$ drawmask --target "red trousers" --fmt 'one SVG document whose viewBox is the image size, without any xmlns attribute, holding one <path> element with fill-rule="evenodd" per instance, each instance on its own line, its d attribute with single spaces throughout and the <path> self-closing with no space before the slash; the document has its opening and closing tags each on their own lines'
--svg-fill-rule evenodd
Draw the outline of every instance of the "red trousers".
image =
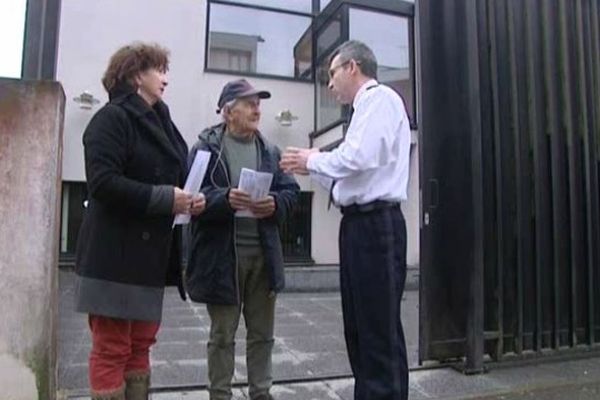
<svg viewBox="0 0 600 400">
<path fill-rule="evenodd" d="M 92 348 L 89 359 L 89 376 L 91 391 L 96 392 L 109 392 L 117 390 L 123 387 L 125 378 L 131 375 L 150 373 L 149 349 L 156 341 L 156 337 L 159 327 L 159 322 L 135 321 L 93 315 L 89 315 L 89 324 L 92 335 Z"/>
</svg>

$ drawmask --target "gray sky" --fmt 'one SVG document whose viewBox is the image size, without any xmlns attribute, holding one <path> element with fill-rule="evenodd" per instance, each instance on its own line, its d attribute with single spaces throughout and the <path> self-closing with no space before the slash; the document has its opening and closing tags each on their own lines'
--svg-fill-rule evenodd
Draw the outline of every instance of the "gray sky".
<svg viewBox="0 0 600 400">
<path fill-rule="evenodd" d="M 0 77 L 8 77 L 19 78 L 21 75 L 21 65 L 24 25 L 26 5 L 26 0 L 0 0 Z"/>
</svg>

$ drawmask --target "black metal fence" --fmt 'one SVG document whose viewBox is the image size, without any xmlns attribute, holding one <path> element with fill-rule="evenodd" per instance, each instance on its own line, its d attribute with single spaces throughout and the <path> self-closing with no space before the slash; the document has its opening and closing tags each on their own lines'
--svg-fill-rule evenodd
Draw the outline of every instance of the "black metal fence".
<svg viewBox="0 0 600 400">
<path fill-rule="evenodd" d="M 460 253 L 451 259 L 463 258 L 463 268 L 450 264 L 449 271 L 463 275 L 463 285 L 442 289 L 442 293 L 455 293 L 458 299 L 452 304 L 464 306 L 463 311 L 450 310 L 448 319 L 454 316 L 459 325 L 450 322 L 451 337 L 431 327 L 422 359 L 467 355 L 475 365 L 481 364 L 484 352 L 499 360 L 508 354 L 535 354 L 547 349 L 589 348 L 600 340 L 600 234 L 599 203 L 600 123 L 600 0 L 421 0 L 422 63 L 436 61 L 436 66 L 422 65 L 423 179 L 424 212 L 447 214 L 458 210 L 456 198 L 464 200 L 462 213 L 471 212 L 460 229 L 467 233 L 458 236 L 463 246 L 455 246 Z M 450 158 L 445 168 L 458 166 L 468 172 L 459 178 L 426 165 L 435 157 Z M 423 264 L 427 291 L 434 291 L 443 284 L 434 277 L 443 267 Z M 423 228 L 431 246 L 424 251 L 435 251 L 440 234 L 451 230 L 433 226 Z M 454 135 L 456 156 L 442 155 L 443 135 Z M 424 293 L 432 318 L 446 311 L 443 304 L 430 305 L 436 295 Z M 427 203 L 434 190 L 439 192 L 439 205 L 432 211 Z M 442 78 L 432 76 L 444 69 L 456 72 L 453 80 L 445 71 Z M 449 192 L 453 185 L 466 190 L 459 194 Z M 439 225 L 446 220 L 439 215 L 431 220 Z M 455 96 L 455 101 L 439 105 L 439 99 L 450 99 Z M 432 180 L 440 183 L 434 189 L 427 184 Z"/>
<path fill-rule="evenodd" d="M 600 119 L 600 26 L 599 0 L 492 0 L 485 2 L 481 32 L 487 32 L 488 53 L 482 58 L 481 69 L 486 78 L 482 85 L 482 129 L 484 154 L 494 160 L 484 167 L 486 244 L 485 277 L 486 296 L 485 321 L 489 352 L 497 358 L 508 352 L 540 351 L 544 349 L 594 344 L 600 336 L 600 299 L 598 178 Z"/>
</svg>

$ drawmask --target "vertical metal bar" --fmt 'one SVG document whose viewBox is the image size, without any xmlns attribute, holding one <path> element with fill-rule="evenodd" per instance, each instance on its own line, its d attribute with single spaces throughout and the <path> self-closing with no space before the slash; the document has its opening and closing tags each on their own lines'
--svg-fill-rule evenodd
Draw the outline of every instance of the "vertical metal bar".
<svg viewBox="0 0 600 400">
<path fill-rule="evenodd" d="M 546 198 L 547 189 L 545 176 L 547 169 L 546 160 L 547 154 L 545 136 L 543 129 L 543 111 L 542 107 L 543 98 L 542 85 L 540 85 L 539 71 L 543 70 L 542 63 L 542 56 L 540 36 L 541 18 L 538 7 L 537 0 L 526 0 L 525 5 L 527 60 L 527 79 L 530 108 L 529 117 L 529 128 L 532 137 L 534 162 L 535 220 L 535 301 L 535 342 L 534 347 L 537 352 L 541 352 L 543 347 L 542 336 L 543 325 L 542 320 L 543 313 L 542 290 L 542 276 L 544 268 L 548 265 L 547 254 L 548 244 L 546 238 L 547 224 L 544 219 L 547 215 Z"/>
<path fill-rule="evenodd" d="M 350 39 L 350 8 L 347 3 L 342 3 L 339 9 L 341 17 L 341 32 L 342 43 Z M 348 125 L 350 121 L 352 114 L 352 110 L 349 104 L 343 104 L 342 107 L 342 116 L 346 121 L 343 131 L 343 136 L 345 137 Z"/>
<path fill-rule="evenodd" d="M 306 250 L 306 257 L 313 262 L 312 255 L 312 212 L 313 196 L 314 192 L 306 192 L 306 199 L 307 197 L 306 208 L 305 229 L 306 235 L 305 239 L 306 245 L 305 244 Z"/>
<path fill-rule="evenodd" d="M 420 264 L 419 295 L 419 363 L 428 358 L 430 354 L 431 330 L 429 324 L 430 319 L 424 314 L 429 308 L 427 288 L 424 279 L 432 266 L 430 249 L 429 231 L 423 224 L 424 207 L 422 199 L 428 194 L 425 183 L 429 175 L 429 170 L 425 164 L 428 145 L 425 134 L 425 128 L 427 121 L 423 120 L 424 100 L 422 93 L 424 84 L 417 85 L 417 100 L 421 113 L 417 114 L 419 128 L 420 132 L 418 149 L 419 157 L 420 216 L 419 243 Z M 418 29 L 419 45 L 416 52 L 418 60 L 419 77 L 426 73 L 427 64 L 423 62 L 423 55 L 428 62 L 431 56 L 423 47 L 432 41 L 431 34 L 431 0 L 423 0 L 416 3 L 416 18 Z"/>
<path fill-rule="evenodd" d="M 44 18 L 44 34 L 41 64 L 41 79 L 56 79 L 57 61 L 60 23 L 61 7 L 61 0 L 46 0 L 47 3 Z"/>
<path fill-rule="evenodd" d="M 500 119 L 499 81 L 498 64 L 498 45 L 496 21 L 496 15 L 494 5 L 494 1 L 488 4 L 488 20 L 490 36 L 490 50 L 491 80 L 493 112 L 494 147 L 495 169 L 496 215 L 495 214 L 497 230 L 496 240 L 497 252 L 497 262 L 496 266 L 497 274 L 497 286 L 498 302 L 497 306 L 498 324 L 498 330 L 499 334 L 498 338 L 497 349 L 498 358 L 501 358 L 504 352 L 504 276 L 503 272 L 504 266 L 504 234 L 502 208 L 504 197 L 502 186 L 503 173 L 502 166 Z"/>
<path fill-rule="evenodd" d="M 44 23 L 44 18 L 46 3 L 45 1 L 27 0 L 23 52 L 22 78 L 27 79 L 39 79 L 41 76 L 41 63 L 43 51 Z"/>
<path fill-rule="evenodd" d="M 489 35 L 489 25 L 487 20 L 488 10 L 488 2 L 480 1 L 478 12 L 479 56 L 479 72 L 480 78 L 482 141 L 483 163 L 482 167 L 484 187 L 483 189 L 484 195 L 483 201 L 484 213 L 483 225 L 485 230 L 483 234 L 484 242 L 484 291 L 485 295 L 484 302 L 484 328 L 486 332 L 497 332 L 497 319 L 496 272 L 495 268 L 496 264 L 496 225 L 494 221 L 495 205 L 495 194 L 493 144 L 493 121 L 491 89 Z M 493 359 L 498 359 L 497 351 L 487 345 L 490 343 L 497 344 L 497 335 L 485 335 L 485 347 Z"/>
<path fill-rule="evenodd" d="M 317 34 L 316 23 L 317 19 L 316 17 L 320 12 L 320 0 L 313 0 L 313 17 L 311 23 L 311 64 L 313 79 L 313 132 L 317 131 L 317 116 L 319 104 L 318 101 L 319 79 L 318 75 L 317 54 Z M 309 147 L 313 147 L 313 137 L 309 135 Z"/>
<path fill-rule="evenodd" d="M 596 320 L 597 292 L 599 287 L 597 283 L 600 261 L 600 248 L 597 244 L 600 238 L 599 227 L 600 223 L 599 216 L 600 209 L 599 205 L 598 176 L 598 139 L 600 135 L 600 29 L 599 24 L 600 13 L 598 1 L 591 1 L 590 9 L 587 14 L 590 26 L 589 42 L 589 50 L 587 54 L 590 60 L 586 63 L 590 68 L 590 82 L 593 88 L 587 93 L 590 97 L 592 128 L 588 136 L 588 149 L 585 153 L 588 157 L 588 181 L 589 203 L 588 236 L 589 240 L 588 253 L 588 286 L 590 306 L 589 314 L 590 336 L 590 344 L 594 344 L 596 340 Z"/>
<path fill-rule="evenodd" d="M 592 167 L 590 139 L 594 132 L 596 123 L 593 108 L 594 100 L 592 96 L 594 84 L 593 79 L 593 65 L 591 51 L 591 32 L 592 32 L 590 15 L 591 9 L 591 2 L 586 2 L 585 10 L 581 9 L 578 18 L 581 18 L 581 25 L 582 49 L 580 49 L 582 58 L 580 61 L 585 79 L 583 89 L 585 106 L 588 114 L 587 123 L 587 131 L 584 136 L 585 193 L 586 213 L 587 218 L 586 229 L 586 255 L 587 305 L 587 344 L 591 346 L 595 340 L 595 334 L 594 327 L 595 323 L 594 308 L 594 253 L 593 248 L 595 247 L 593 222 L 594 218 L 592 187 Z"/>
<path fill-rule="evenodd" d="M 465 6 L 466 15 L 467 67 L 470 119 L 469 123 L 471 152 L 473 221 L 473 251 L 469 303 L 469 314 L 467 322 L 467 338 L 466 371 L 472 373 L 479 373 L 483 371 L 484 331 L 484 263 L 483 251 L 484 247 L 483 238 L 483 170 L 481 126 L 481 110 L 480 90 L 478 24 L 477 11 L 478 0 L 467 0 Z"/>
<path fill-rule="evenodd" d="M 349 35 L 350 33 L 350 18 L 349 14 L 350 12 L 350 8 L 347 4 L 343 4 L 340 8 L 341 20 L 341 34 L 342 42 L 346 41 L 350 39 Z"/>
<path fill-rule="evenodd" d="M 511 119 L 514 141 L 514 152 L 516 172 L 517 223 L 518 230 L 517 241 L 516 304 L 517 322 L 515 336 L 515 350 L 517 354 L 521 354 L 523 350 L 523 281 L 524 265 L 526 261 L 524 258 L 525 250 L 524 237 L 529 228 L 526 219 L 524 202 L 524 169 L 523 160 L 521 156 L 522 150 L 522 135 L 519 117 L 519 109 L 525 105 L 520 103 L 517 66 L 516 31 L 518 28 L 515 20 L 516 16 L 512 1 L 506 1 L 505 5 L 506 20 L 508 36 L 508 51 L 510 68 L 509 69 L 510 73 Z"/>
<path fill-rule="evenodd" d="M 545 66 L 544 70 L 545 80 L 545 94 L 547 123 L 547 129 L 551 136 L 552 202 L 552 223 L 553 272 L 553 347 L 557 350 L 560 346 L 560 298 L 559 277 L 561 232 L 560 227 L 561 212 L 559 191 L 561 183 L 559 174 L 557 170 L 560 160 L 561 143 L 559 139 L 558 124 L 558 108 L 556 98 L 557 94 L 556 85 L 558 78 L 556 63 L 556 57 L 554 53 L 555 39 L 555 17 L 553 0 L 545 0 L 542 4 L 544 20 L 543 26 Z"/>
<path fill-rule="evenodd" d="M 589 135 L 591 126 L 588 114 L 588 103 L 587 99 L 588 89 L 588 77 L 586 71 L 587 60 L 586 53 L 584 25 L 583 10 L 582 0 L 577 0 L 575 4 L 575 28 L 577 63 L 578 100 L 579 118 L 579 122 L 578 126 L 583 139 L 584 155 L 584 186 L 589 189 L 589 175 L 590 170 L 589 166 Z M 587 300 L 588 305 L 587 310 L 587 342 L 591 344 L 590 339 L 593 335 L 589 322 L 594 319 L 590 313 L 591 301 L 592 298 L 590 289 L 593 290 L 593 286 L 590 287 L 590 273 L 592 270 L 588 260 L 585 266 L 586 270 L 587 290 L 588 293 Z M 592 245 L 591 238 L 591 228 L 589 223 L 591 215 L 591 205 L 592 201 L 589 190 L 585 190 L 586 213 L 588 217 L 588 222 L 586 226 L 584 237 L 583 226 L 581 226 L 580 237 L 587 241 L 586 251 Z M 576 297 L 583 299 L 583 293 Z M 582 244 L 578 245 L 581 249 Z"/>
<path fill-rule="evenodd" d="M 411 124 L 417 125 L 417 116 L 419 111 L 417 105 L 416 72 L 415 67 L 416 63 L 415 56 L 415 47 L 416 43 L 415 38 L 415 21 L 414 17 L 409 19 L 408 18 L 408 22 L 409 58 L 410 68 L 409 75 L 412 82 L 412 105 L 413 115 L 409 115 L 410 120 Z"/>
<path fill-rule="evenodd" d="M 55 79 L 57 57 L 58 35 L 60 16 L 61 0 L 27 0 L 23 53 L 22 76 L 25 79 Z"/>
<path fill-rule="evenodd" d="M 211 1 L 209 0 L 206 3 L 206 13 L 205 36 L 205 40 L 204 65 L 204 69 L 205 71 L 208 67 L 209 63 L 208 57 L 209 59 L 210 47 L 210 23 L 211 19 L 210 15 L 211 9 Z"/>
<path fill-rule="evenodd" d="M 578 244 L 579 219 L 577 214 L 578 202 L 577 173 L 577 154 L 578 140 L 575 136 L 572 97 L 572 68 L 571 64 L 572 56 L 570 49 L 571 39 L 570 30 L 571 26 L 569 17 L 573 0 L 559 0 L 560 23 L 559 28 L 561 63 L 561 88 L 562 108 L 564 117 L 562 122 L 566 132 L 568 152 L 568 166 L 570 226 L 570 292 L 569 345 L 574 346 L 577 342 L 576 336 L 577 314 L 577 300 L 576 296 L 577 268 L 579 261 L 577 254 Z"/>
</svg>

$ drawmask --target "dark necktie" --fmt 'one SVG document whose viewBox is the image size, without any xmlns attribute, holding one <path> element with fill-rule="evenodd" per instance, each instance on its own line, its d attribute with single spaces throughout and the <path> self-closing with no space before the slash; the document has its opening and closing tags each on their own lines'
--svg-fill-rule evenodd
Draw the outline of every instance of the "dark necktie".
<svg viewBox="0 0 600 400">
<path fill-rule="evenodd" d="M 333 195 L 333 191 L 335 186 L 337 182 L 337 180 L 333 180 L 330 188 L 329 195 L 328 204 L 327 209 L 329 210 L 334 202 Z"/>
</svg>

